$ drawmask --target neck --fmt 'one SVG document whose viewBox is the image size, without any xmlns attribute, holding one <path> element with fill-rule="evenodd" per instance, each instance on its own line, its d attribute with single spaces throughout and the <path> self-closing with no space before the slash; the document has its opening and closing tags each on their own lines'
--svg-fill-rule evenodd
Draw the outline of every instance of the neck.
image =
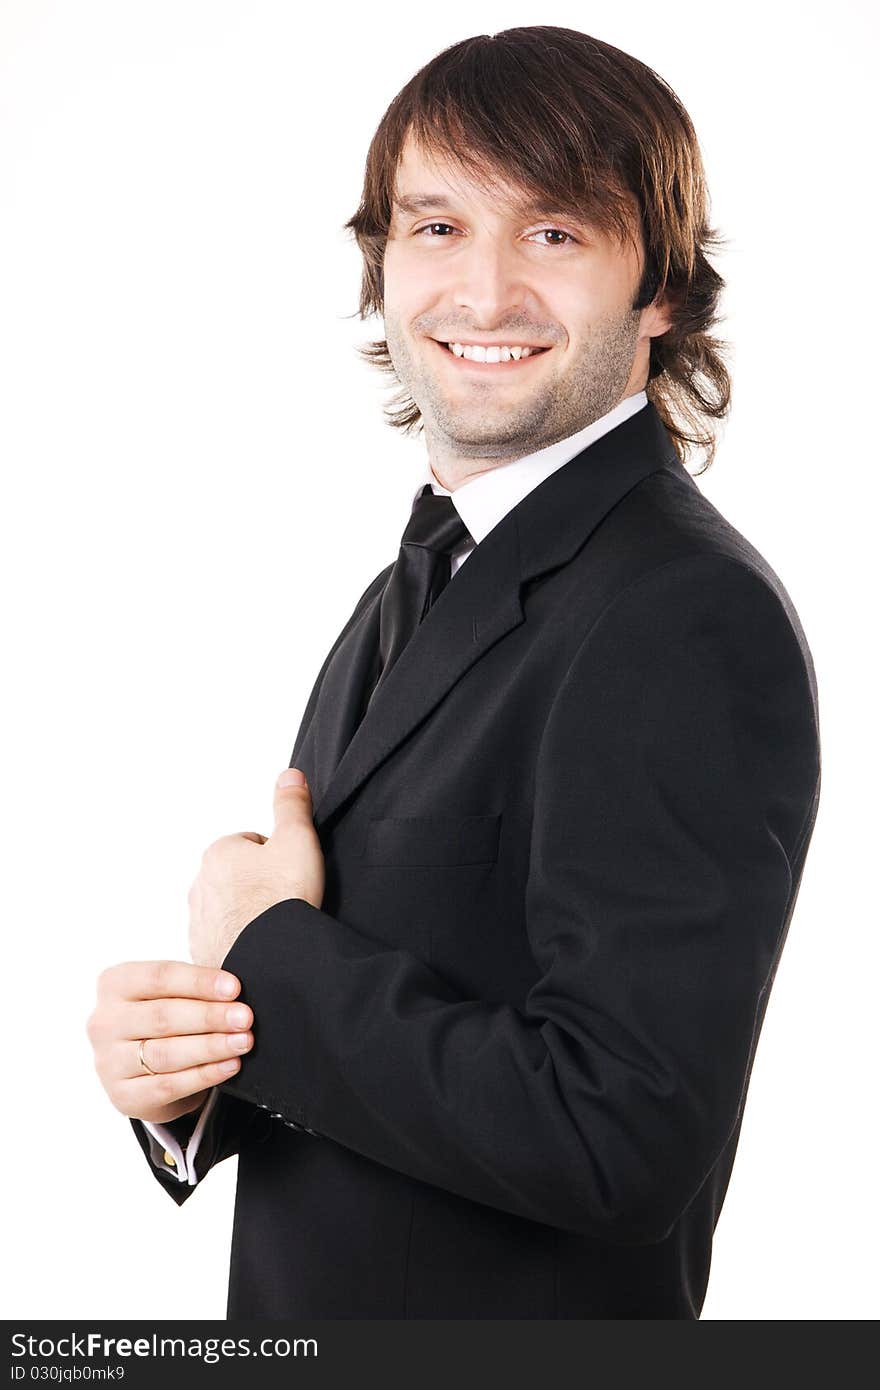
<svg viewBox="0 0 880 1390">
<path fill-rule="evenodd" d="M 558 431 L 511 452 L 509 447 L 503 452 L 493 453 L 491 444 L 482 444 L 479 455 L 463 452 L 457 443 L 438 433 L 426 422 L 424 432 L 430 468 L 435 480 L 451 493 L 474 478 L 546 448 L 560 441 L 571 437 L 603 418 L 624 401 L 646 389 L 642 381 L 634 385 L 630 383 L 624 395 L 603 413 L 591 420 L 576 421 L 567 427 L 563 425 Z"/>
</svg>

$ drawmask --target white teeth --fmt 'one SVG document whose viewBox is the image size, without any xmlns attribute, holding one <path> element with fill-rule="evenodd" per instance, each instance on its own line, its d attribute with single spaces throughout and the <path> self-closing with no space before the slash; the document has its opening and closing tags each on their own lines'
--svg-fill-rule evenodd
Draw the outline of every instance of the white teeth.
<svg viewBox="0 0 880 1390">
<path fill-rule="evenodd" d="M 500 345 L 487 347 L 467 344 L 451 343 L 449 345 L 454 355 L 474 361 L 490 363 L 507 362 L 512 358 L 517 361 L 529 356 L 533 350 L 529 347 Z"/>
</svg>

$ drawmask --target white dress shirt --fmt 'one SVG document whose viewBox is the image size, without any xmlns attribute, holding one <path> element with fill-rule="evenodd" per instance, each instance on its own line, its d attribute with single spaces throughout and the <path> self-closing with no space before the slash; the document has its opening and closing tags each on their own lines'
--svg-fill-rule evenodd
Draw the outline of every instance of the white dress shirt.
<svg viewBox="0 0 880 1390">
<path fill-rule="evenodd" d="M 609 412 L 581 430 L 553 444 L 507 463 L 496 466 L 463 483 L 452 492 L 438 482 L 428 461 L 425 473 L 413 497 L 413 506 L 427 481 L 435 494 L 450 496 L 472 539 L 452 555 L 451 577 L 455 574 L 475 547 L 532 489 L 602 436 L 647 405 L 647 393 L 643 390 L 625 398 Z M 184 1154 L 171 1133 L 165 1126 L 142 1122 L 147 1130 L 164 1148 L 180 1181 L 196 1185 L 195 1160 L 208 1118 L 216 1102 L 218 1092 L 215 1086 L 208 1097 Z"/>
</svg>

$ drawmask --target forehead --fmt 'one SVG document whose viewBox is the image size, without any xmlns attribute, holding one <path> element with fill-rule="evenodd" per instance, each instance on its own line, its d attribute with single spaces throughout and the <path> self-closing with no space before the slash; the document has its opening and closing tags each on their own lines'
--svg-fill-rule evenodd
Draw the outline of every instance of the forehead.
<svg viewBox="0 0 880 1390">
<path fill-rule="evenodd" d="M 408 136 L 402 149 L 391 196 L 392 213 L 415 214 L 434 209 L 452 208 L 468 203 L 483 203 L 497 210 L 500 205 L 512 212 L 541 211 L 550 209 L 549 201 L 522 187 L 511 184 L 498 172 L 489 168 L 476 179 L 439 150 L 426 151 Z"/>
</svg>

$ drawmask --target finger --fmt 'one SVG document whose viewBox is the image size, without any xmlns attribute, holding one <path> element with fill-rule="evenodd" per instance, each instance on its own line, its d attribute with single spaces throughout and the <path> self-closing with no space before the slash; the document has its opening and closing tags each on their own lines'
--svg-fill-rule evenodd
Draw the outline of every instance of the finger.
<svg viewBox="0 0 880 1390">
<path fill-rule="evenodd" d="M 157 1073 L 176 1072 L 241 1055 L 249 1051 L 253 1044 L 253 1034 L 249 1031 L 234 1034 L 219 1033 L 148 1039 L 144 1044 L 143 1055 L 151 1071 Z M 143 1077 L 151 1073 L 139 1063 L 139 1044 L 129 1040 L 121 1040 L 114 1049 L 112 1066 L 115 1078 L 121 1080 Z"/>
<path fill-rule="evenodd" d="M 288 768 L 278 778 L 275 785 L 273 807 L 276 830 L 287 827 L 292 828 L 298 825 L 306 825 L 313 829 L 313 811 L 311 794 L 303 773 L 297 768 Z M 284 784 L 283 778 L 296 774 L 303 778 L 301 783 Z"/>
<path fill-rule="evenodd" d="M 238 1071 L 241 1063 L 239 1058 L 233 1058 L 220 1062 L 213 1062 L 176 1072 L 164 1073 L 154 1076 L 146 1074 L 142 1077 L 120 1081 L 114 1089 L 114 1104 L 125 1113 L 135 1117 L 141 1112 L 148 1113 L 195 1094 L 200 1091 L 220 1084 Z"/>
<path fill-rule="evenodd" d="M 112 1020 L 112 1036 L 118 1039 L 131 1039 L 136 1040 L 221 1032 L 238 1032 L 252 1028 L 253 1012 L 248 1005 L 239 1002 L 229 1005 L 185 999 L 162 999 L 153 1001 L 129 1001 Z"/>
<path fill-rule="evenodd" d="M 98 995 L 112 995 L 128 1000 L 139 1000 L 177 997 L 210 1000 L 236 997 L 242 987 L 237 977 L 230 972 L 173 960 L 122 962 L 103 971 L 98 980 Z"/>
</svg>

